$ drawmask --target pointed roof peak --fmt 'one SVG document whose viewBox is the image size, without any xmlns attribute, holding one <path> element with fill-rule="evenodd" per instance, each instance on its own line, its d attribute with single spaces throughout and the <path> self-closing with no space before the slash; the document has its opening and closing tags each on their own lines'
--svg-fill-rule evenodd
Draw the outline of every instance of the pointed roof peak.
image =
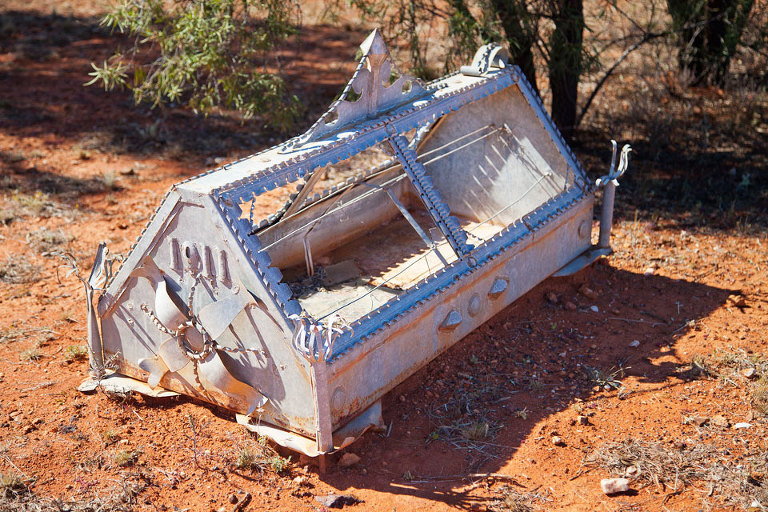
<svg viewBox="0 0 768 512">
<path fill-rule="evenodd" d="M 327 136 L 367 119 L 372 119 L 385 112 L 429 94 L 424 84 L 417 78 L 400 72 L 392 59 L 386 43 L 379 29 L 374 29 L 360 46 L 363 55 L 353 76 L 346 86 L 341 95 L 307 132 L 296 141 L 298 145 Z"/>
<path fill-rule="evenodd" d="M 377 27 L 369 35 L 360 46 L 363 55 L 388 55 L 389 53 L 388 47 L 380 31 Z"/>
</svg>

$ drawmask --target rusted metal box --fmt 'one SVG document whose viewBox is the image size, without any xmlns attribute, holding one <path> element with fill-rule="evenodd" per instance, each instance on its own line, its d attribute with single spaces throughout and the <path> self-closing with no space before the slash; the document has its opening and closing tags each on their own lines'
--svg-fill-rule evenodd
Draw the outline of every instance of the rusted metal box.
<svg viewBox="0 0 768 512">
<path fill-rule="evenodd" d="M 241 422 L 282 444 L 313 456 L 347 445 L 368 427 L 381 424 L 380 397 L 551 274 L 575 270 L 607 251 L 607 238 L 602 248 L 591 248 L 593 187 L 518 68 L 507 64 L 504 50 L 497 46 L 481 47 L 471 66 L 428 84 L 397 71 L 377 30 L 362 44 L 363 58 L 339 100 L 304 134 L 265 151 L 185 181 L 171 189 L 117 273 L 111 277 L 91 316 L 91 353 L 95 368 L 110 360 L 135 390 L 163 389 L 192 396 L 236 411 Z M 282 209 L 259 219 L 259 200 L 284 200 Z M 101 254 L 93 276 L 103 275 Z"/>
</svg>

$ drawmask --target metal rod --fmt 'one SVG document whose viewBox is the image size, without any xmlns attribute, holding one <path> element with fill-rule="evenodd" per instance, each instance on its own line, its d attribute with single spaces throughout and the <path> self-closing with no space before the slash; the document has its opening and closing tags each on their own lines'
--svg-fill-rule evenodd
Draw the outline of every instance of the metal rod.
<svg viewBox="0 0 768 512">
<path fill-rule="evenodd" d="M 421 163 L 425 166 L 444 158 L 473 144 L 479 141 L 483 140 L 492 135 L 502 130 L 501 128 L 497 128 L 491 132 L 483 135 L 460 146 L 445 153 L 441 154 L 426 162 Z M 419 156 L 419 158 L 424 158 L 428 154 L 434 152 L 435 150 L 434 150 Z M 437 149 L 441 149 L 453 143 L 454 142 L 447 144 Z"/>
<path fill-rule="evenodd" d="M 314 171 L 303 188 L 283 215 L 282 218 L 288 218 L 303 210 L 305 206 L 304 204 L 309 194 L 314 188 L 322 175 L 327 175 L 329 164 L 319 171 Z M 335 193 L 343 191 L 354 185 L 360 180 L 372 177 L 382 172 L 395 167 L 401 163 L 397 159 L 391 158 L 372 168 L 353 176 L 354 181 L 336 190 Z M 335 194 L 329 193 L 327 196 L 319 198 L 318 201 Z M 313 201 L 306 204 L 308 206 L 315 203 Z"/>
<path fill-rule="evenodd" d="M 365 183 L 362 185 L 385 191 L 389 197 L 412 227 L 422 239 L 428 248 L 432 248 L 435 244 L 434 243 L 423 230 L 415 219 L 405 207 L 389 189 L 383 189 L 377 185 Z M 438 257 L 445 266 L 447 262 L 439 252 L 437 252 Z"/>
<path fill-rule="evenodd" d="M 326 314 L 317 320 L 319 322 L 343 309 L 368 296 L 378 289 L 387 284 L 400 275 L 409 269 L 421 260 L 427 257 L 431 251 L 439 252 L 436 245 L 423 255 L 419 257 L 397 273 L 362 295 Z"/>
<path fill-rule="evenodd" d="M 598 247 L 608 249 L 610 248 L 610 237 L 612 225 L 616 186 L 611 179 L 606 184 L 604 189 L 599 232 Z"/>
<path fill-rule="evenodd" d="M 341 205 L 326 212 L 320 216 L 306 223 L 264 247 L 262 250 L 267 250 L 283 240 L 313 225 L 328 216 L 359 201 L 364 199 L 377 192 L 377 190 L 371 190 Z M 407 174 L 402 174 L 385 182 L 382 186 L 388 186 L 396 182 L 407 178 Z"/>
<path fill-rule="evenodd" d="M 522 200 L 529 193 L 547 177 L 551 176 L 551 172 L 543 175 L 534 183 L 530 186 L 526 192 L 521 195 L 518 199 L 511 203 L 506 206 L 488 218 L 481 222 L 477 224 L 468 232 L 473 233 L 477 228 L 493 219 Z"/>
<path fill-rule="evenodd" d="M 314 400 L 316 428 L 316 440 L 318 452 L 327 453 L 333 451 L 332 426 L 332 418 L 330 408 L 330 403 L 331 399 L 328 387 L 328 379 L 325 359 L 311 364 L 311 372 L 312 384 L 314 388 Z"/>
<path fill-rule="evenodd" d="M 499 128 L 495 128 L 495 125 L 489 124 L 456 138 L 445 144 L 436 148 L 430 150 L 420 155 L 421 157 L 425 157 L 459 142 L 469 137 L 489 128 L 492 128 L 493 130 L 487 134 L 482 136 L 476 140 L 481 140 L 485 137 L 501 129 Z"/>
</svg>

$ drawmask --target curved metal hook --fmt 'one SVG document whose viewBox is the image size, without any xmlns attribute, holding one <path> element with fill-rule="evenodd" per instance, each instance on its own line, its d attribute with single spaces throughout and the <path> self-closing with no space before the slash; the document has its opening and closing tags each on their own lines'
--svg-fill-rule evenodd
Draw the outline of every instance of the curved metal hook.
<svg viewBox="0 0 768 512">
<path fill-rule="evenodd" d="M 604 186 L 610 182 L 612 182 L 615 186 L 619 186 L 618 179 L 627 171 L 629 160 L 629 153 L 633 150 L 629 144 L 625 144 L 622 148 L 619 160 L 618 166 L 616 165 L 617 161 L 617 152 L 618 146 L 616 140 L 611 140 L 612 148 L 612 155 L 610 168 L 607 175 L 598 178 L 595 183 L 597 187 Z"/>
<path fill-rule="evenodd" d="M 289 319 L 294 322 L 294 327 L 292 339 L 293 345 L 311 364 L 325 361 L 331 356 L 334 343 L 339 336 L 346 330 L 353 331 L 341 316 L 334 313 L 323 325 L 306 316 L 298 315 L 290 315 Z"/>
</svg>

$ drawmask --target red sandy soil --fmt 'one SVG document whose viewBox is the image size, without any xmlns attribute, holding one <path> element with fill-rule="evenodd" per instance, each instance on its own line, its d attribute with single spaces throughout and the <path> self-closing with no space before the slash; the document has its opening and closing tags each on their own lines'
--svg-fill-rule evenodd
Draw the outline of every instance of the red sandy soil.
<svg viewBox="0 0 768 512">
<path fill-rule="evenodd" d="M 361 457 L 358 463 L 343 469 L 331 455 L 326 474 L 293 453 L 286 472 L 239 470 L 234 464 L 243 446 L 253 441 L 229 412 L 185 398 L 159 399 L 81 394 L 75 389 L 86 375 L 87 361 L 70 359 L 71 345 L 85 345 L 85 308 L 81 284 L 58 269 L 62 261 L 35 247 L 33 233 L 45 228 L 74 237 L 54 248 L 73 253 L 86 272 L 98 242 L 107 241 L 112 251 L 126 253 L 170 185 L 212 166 L 216 156 L 228 161 L 276 142 L 277 134 L 262 135 L 214 118 L 204 122 L 181 112 L 169 111 L 163 124 L 155 125 L 155 114 L 133 106 L 129 97 L 82 86 L 90 62 L 103 60 L 110 52 L 105 36 L 93 28 L 96 6 L 59 7 L 59 13 L 77 15 L 71 21 L 50 18 L 51 7 L 39 1 L 6 3 L 5 12 L 17 12 L 10 22 L 26 24 L 25 38 L 5 39 L 0 51 L 0 133 L 2 210 L 15 212 L 0 225 L 0 262 L 22 262 L 39 267 L 39 281 L 0 284 L 0 473 L 22 475 L 36 496 L 81 501 L 119 492 L 123 485 L 137 485 L 136 510 L 234 510 L 230 497 L 253 496 L 245 510 L 323 510 L 315 496 L 349 494 L 362 502 L 346 507 L 356 511 L 473 510 L 499 509 L 506 487 L 525 495 L 536 510 L 658 510 L 743 509 L 743 503 L 727 504 L 727 497 L 693 483 L 677 487 L 633 482 L 634 492 L 608 497 L 601 492 L 599 481 L 611 475 L 607 469 L 582 465 L 586 457 L 609 442 L 631 439 L 660 444 L 678 453 L 703 444 L 717 449 L 717 462 L 732 466 L 766 449 L 766 419 L 750 406 L 752 383 L 745 378 L 692 378 L 686 371 L 695 355 L 737 354 L 741 348 L 755 356 L 765 355 L 768 336 L 768 240 L 764 232 L 726 231 L 696 227 L 683 230 L 673 221 L 642 222 L 618 220 L 613 241 L 615 254 L 573 277 L 547 280 L 386 396 L 383 413 L 389 432 L 367 434 L 347 450 Z M 314 69 L 330 69 L 334 61 L 347 63 L 360 33 L 347 34 L 319 52 L 334 29 L 310 26 L 304 45 Z M 472 443 L 440 426 L 486 423 L 490 434 Z M 624 387 L 607 391 L 588 378 L 585 365 L 616 373 Z M 43 48 L 33 36 L 71 22 L 73 37 Z M 701 426 L 684 420 L 697 415 L 751 423 L 739 431 L 710 421 Z M 353 65 L 335 65 L 327 94 L 339 89 Z M 115 455 L 129 450 L 136 459 L 122 466 Z M 312 69 L 288 70 L 306 78 Z M 576 421 L 579 414 L 589 417 L 586 426 Z"/>
</svg>

